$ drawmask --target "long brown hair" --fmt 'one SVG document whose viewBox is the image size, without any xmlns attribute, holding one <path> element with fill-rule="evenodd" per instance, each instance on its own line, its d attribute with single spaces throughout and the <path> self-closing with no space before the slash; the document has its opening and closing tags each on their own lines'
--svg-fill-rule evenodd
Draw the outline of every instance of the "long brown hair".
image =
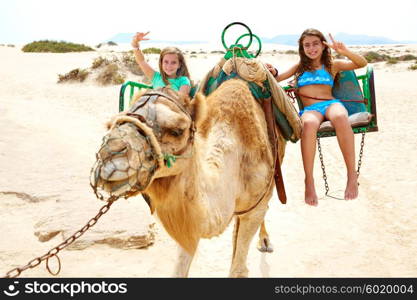
<svg viewBox="0 0 417 300">
<path fill-rule="evenodd" d="M 309 28 L 304 31 L 300 37 L 298 41 L 300 61 L 299 65 L 295 73 L 295 77 L 298 79 L 299 76 L 306 71 L 313 71 L 312 60 L 306 55 L 304 50 L 303 43 L 304 39 L 308 36 L 314 36 L 319 38 L 322 43 L 327 41 L 324 36 L 318 29 Z M 324 49 L 321 58 L 321 62 L 325 67 L 331 75 L 332 62 L 331 49 L 324 43 Z"/>
<path fill-rule="evenodd" d="M 190 80 L 190 77 L 188 69 L 185 60 L 184 56 L 180 50 L 178 48 L 174 47 L 167 47 L 162 50 L 159 59 L 159 69 L 163 80 L 166 85 L 169 85 L 168 78 L 164 71 L 163 72 L 162 65 L 163 57 L 167 54 L 176 54 L 178 58 L 180 66 L 176 73 L 177 76 L 185 76 L 189 78 Z"/>
</svg>

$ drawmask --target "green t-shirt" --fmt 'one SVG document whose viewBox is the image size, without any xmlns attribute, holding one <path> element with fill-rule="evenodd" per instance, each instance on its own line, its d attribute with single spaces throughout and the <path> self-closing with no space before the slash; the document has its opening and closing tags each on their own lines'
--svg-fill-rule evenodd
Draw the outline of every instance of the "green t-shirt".
<svg viewBox="0 0 417 300">
<path fill-rule="evenodd" d="M 179 76 L 181 77 L 173 78 L 175 79 L 169 78 L 168 80 L 170 83 L 173 90 L 179 91 L 180 87 L 184 85 L 192 86 L 191 85 L 189 78 L 188 78 L 184 76 Z M 152 80 L 152 85 L 154 89 L 155 89 L 167 86 L 166 85 L 163 80 L 160 72 L 155 71 Z"/>
</svg>

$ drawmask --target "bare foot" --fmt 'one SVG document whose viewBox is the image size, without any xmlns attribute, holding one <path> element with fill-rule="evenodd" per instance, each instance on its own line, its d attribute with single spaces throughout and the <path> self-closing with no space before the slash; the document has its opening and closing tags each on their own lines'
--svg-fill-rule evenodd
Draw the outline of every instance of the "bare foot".
<svg viewBox="0 0 417 300">
<path fill-rule="evenodd" d="M 305 184 L 305 200 L 306 204 L 313 206 L 317 206 L 318 204 L 318 199 L 315 188 L 314 183 L 314 181 L 310 182 L 309 183 L 306 179 Z"/>
<path fill-rule="evenodd" d="M 358 187 L 357 174 L 355 174 L 353 175 L 348 177 L 345 193 L 345 195 L 344 199 L 347 200 L 352 200 L 357 198 L 358 196 Z"/>
</svg>

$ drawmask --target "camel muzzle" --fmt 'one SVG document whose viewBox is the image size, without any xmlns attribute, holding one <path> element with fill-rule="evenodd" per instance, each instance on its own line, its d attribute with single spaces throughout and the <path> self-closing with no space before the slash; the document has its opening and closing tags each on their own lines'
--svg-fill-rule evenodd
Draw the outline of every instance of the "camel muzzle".
<svg viewBox="0 0 417 300">
<path fill-rule="evenodd" d="M 156 170 L 163 165 L 163 161 L 159 146 L 151 130 L 144 124 L 131 117 L 125 116 L 120 116 L 114 122 L 108 134 L 103 138 L 103 142 L 99 151 L 96 155 L 96 161 L 91 171 L 90 179 L 90 183 L 95 193 L 99 199 L 104 200 L 101 191 L 108 192 L 109 196 L 128 197 L 135 195 L 145 190 L 150 183 Z"/>
</svg>

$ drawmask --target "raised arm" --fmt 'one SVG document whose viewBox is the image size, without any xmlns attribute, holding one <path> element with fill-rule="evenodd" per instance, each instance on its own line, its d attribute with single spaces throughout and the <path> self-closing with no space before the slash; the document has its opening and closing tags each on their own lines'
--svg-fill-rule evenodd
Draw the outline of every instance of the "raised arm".
<svg viewBox="0 0 417 300">
<path fill-rule="evenodd" d="M 152 81 L 155 71 L 146 61 L 143 52 L 141 51 L 139 43 L 143 40 L 147 40 L 149 39 L 144 37 L 150 32 L 145 33 L 139 32 L 134 35 L 134 36 L 131 43 L 135 57 L 135 59 L 138 64 L 147 78 L 151 81 Z"/>
<path fill-rule="evenodd" d="M 333 70 L 332 70 L 334 74 L 340 71 L 352 70 L 364 67 L 367 65 L 367 60 L 363 56 L 353 52 L 348 49 L 344 44 L 345 43 L 339 42 L 334 40 L 331 34 L 329 34 L 332 44 L 324 42 L 324 43 L 339 54 L 347 57 L 351 61 L 343 60 L 335 60 L 333 64 Z"/>
</svg>

